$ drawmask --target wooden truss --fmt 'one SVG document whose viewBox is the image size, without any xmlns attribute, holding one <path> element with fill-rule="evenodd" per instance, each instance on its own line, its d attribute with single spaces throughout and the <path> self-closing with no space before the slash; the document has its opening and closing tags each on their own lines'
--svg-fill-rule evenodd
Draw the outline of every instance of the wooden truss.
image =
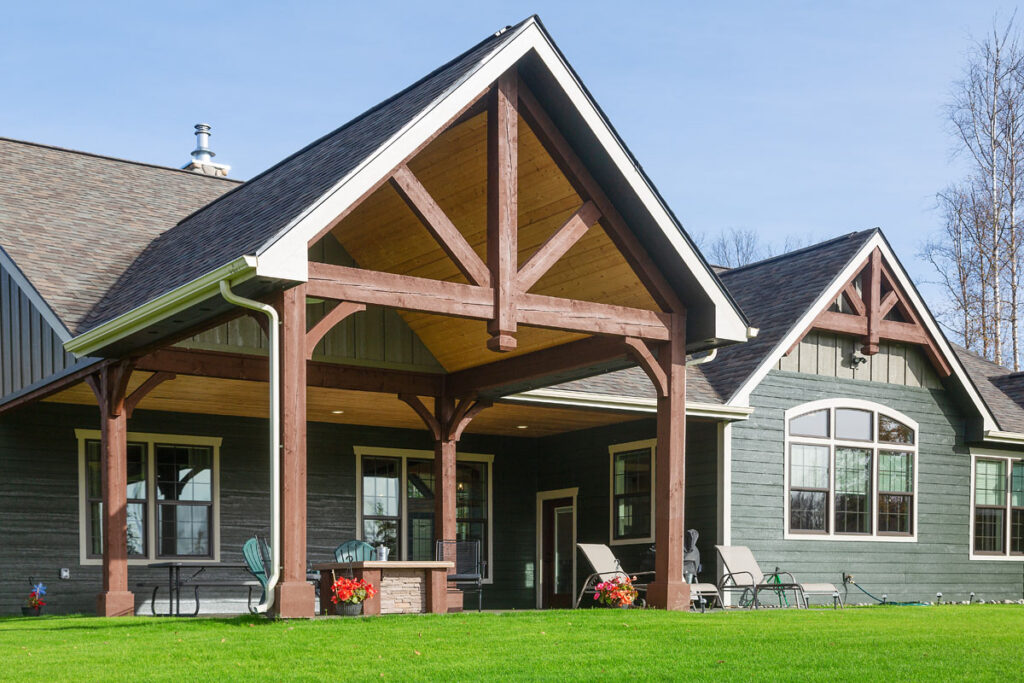
<svg viewBox="0 0 1024 683">
<path fill-rule="evenodd" d="M 904 290 L 882 257 L 880 250 L 876 248 L 849 281 L 845 283 L 835 304 L 820 313 L 800 336 L 800 340 L 812 329 L 854 336 L 862 339 L 861 351 L 866 355 L 877 354 L 881 340 L 912 344 L 922 347 L 937 372 L 944 378 L 950 376 L 952 370 L 932 334 L 926 329 Z"/>
</svg>

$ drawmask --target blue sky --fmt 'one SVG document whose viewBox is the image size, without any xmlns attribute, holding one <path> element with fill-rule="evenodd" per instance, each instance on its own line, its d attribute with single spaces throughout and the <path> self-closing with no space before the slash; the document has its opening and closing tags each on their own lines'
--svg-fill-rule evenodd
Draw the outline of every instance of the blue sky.
<svg viewBox="0 0 1024 683">
<path fill-rule="evenodd" d="M 214 124 L 213 148 L 235 177 L 247 178 L 375 104 L 499 28 L 536 12 L 689 231 L 711 235 L 728 228 L 751 228 L 778 245 L 789 235 L 818 239 L 880 225 L 919 282 L 932 276 L 915 254 L 937 223 L 933 195 L 963 173 L 942 113 L 972 37 L 989 30 L 994 16 L 1010 17 L 1014 4 L 994 2 L 633 2 L 629 4 L 595 1 L 552 3 L 494 2 L 277 2 L 18 3 L 5 7 L 0 32 L 0 135 L 165 165 L 183 165 L 193 144 L 191 125 L 201 120 Z"/>
</svg>

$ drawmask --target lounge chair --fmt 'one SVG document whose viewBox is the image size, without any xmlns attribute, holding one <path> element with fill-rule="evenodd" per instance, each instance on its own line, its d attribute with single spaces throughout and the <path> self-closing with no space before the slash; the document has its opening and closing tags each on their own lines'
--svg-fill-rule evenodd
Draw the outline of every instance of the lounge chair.
<svg viewBox="0 0 1024 683">
<path fill-rule="evenodd" d="M 801 583 L 789 572 L 776 571 L 766 575 L 762 571 L 749 548 L 745 546 L 723 546 L 715 545 L 724 565 L 724 572 L 719 584 L 719 589 L 723 592 L 740 592 L 742 596 L 749 596 L 752 608 L 760 607 L 759 595 L 763 592 L 770 592 L 779 596 L 780 600 L 785 600 L 785 592 L 792 592 L 798 607 L 807 607 L 807 596 L 824 595 L 833 598 L 833 607 L 843 607 L 842 599 L 836 587 L 830 583 Z"/>
<path fill-rule="evenodd" d="M 629 578 L 654 575 L 654 571 L 628 573 L 623 570 L 619 562 L 607 545 L 599 544 L 584 544 L 580 543 L 576 545 L 592 567 L 593 572 L 586 580 L 573 607 L 578 608 L 586 592 L 595 593 L 594 585 L 616 577 L 624 577 Z M 635 588 L 646 597 L 647 583 L 633 583 Z"/>
<path fill-rule="evenodd" d="M 713 606 L 716 600 L 720 608 L 725 606 L 720 592 L 716 584 L 699 582 L 698 578 L 702 568 L 699 551 L 696 544 L 700 533 L 695 529 L 689 529 L 684 536 L 684 555 L 683 566 L 684 578 L 690 585 L 690 597 L 691 603 L 697 604 L 703 614 L 707 606 Z"/>
</svg>

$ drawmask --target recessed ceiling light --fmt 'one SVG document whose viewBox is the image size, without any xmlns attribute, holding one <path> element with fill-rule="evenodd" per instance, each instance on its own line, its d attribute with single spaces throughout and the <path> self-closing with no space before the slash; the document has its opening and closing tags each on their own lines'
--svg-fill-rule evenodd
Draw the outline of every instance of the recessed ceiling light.
<svg viewBox="0 0 1024 683">
<path fill-rule="evenodd" d="M 343 414 L 344 412 L 344 410 L 332 410 L 331 413 L 334 414 Z"/>
<path fill-rule="evenodd" d="M 517 425 L 516 428 L 522 430 L 526 429 L 529 427 L 526 425 Z"/>
</svg>

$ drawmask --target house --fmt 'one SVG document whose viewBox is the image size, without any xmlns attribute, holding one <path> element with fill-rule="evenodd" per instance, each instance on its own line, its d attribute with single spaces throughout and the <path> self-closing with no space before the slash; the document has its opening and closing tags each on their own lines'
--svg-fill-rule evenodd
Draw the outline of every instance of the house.
<svg viewBox="0 0 1024 683">
<path fill-rule="evenodd" d="M 651 563 L 658 575 L 649 596 L 655 606 L 685 610 L 690 598 L 681 573 L 683 528 L 698 528 L 708 575 L 715 543 L 748 544 L 766 569 L 778 565 L 810 580 L 841 582 L 844 574 L 891 599 L 1019 598 L 1024 552 L 1024 411 L 1018 377 L 947 342 L 880 231 L 858 232 L 762 262 L 717 273 L 704 261 L 536 17 L 489 37 L 405 90 L 245 183 L 230 181 L 202 150 L 188 171 L 153 166 L 0 139 L 0 613 L 17 610 L 30 578 L 50 580 L 53 609 L 115 615 L 150 609 L 147 585 L 167 580 L 166 561 L 198 565 L 240 562 L 242 544 L 255 533 L 271 538 L 280 577 L 273 607 L 282 616 L 312 616 L 316 604 L 306 565 L 329 560 L 336 545 L 353 537 L 388 546 L 393 560 L 432 560 L 434 538 L 479 539 L 487 563 L 484 604 L 495 609 L 570 605 L 587 574 L 575 542 L 609 543 L 627 569 Z M 421 599 L 435 607 L 436 590 L 424 576 Z"/>
<path fill-rule="evenodd" d="M 486 604 L 499 607 L 569 604 L 575 555 L 571 519 L 609 518 L 542 474 L 600 443 L 597 472 L 606 472 L 610 447 L 622 493 L 616 538 L 656 544 L 659 579 L 649 587 L 649 602 L 668 609 L 687 609 L 690 591 L 682 576 L 686 364 L 754 332 L 536 18 L 497 32 L 401 92 L 245 183 L 230 181 L 205 144 L 210 129 L 198 126 L 199 144 L 188 169 L 168 169 L 9 140 L 0 141 L 0 235 L 2 278 L 0 441 L 0 611 L 17 610 L 26 580 L 50 578 L 52 609 L 114 616 L 145 610 L 150 588 L 168 579 L 167 561 L 196 567 L 240 562 L 242 544 L 256 532 L 270 539 L 273 608 L 281 617 L 312 617 L 316 602 L 306 569 L 348 538 L 389 546 L 392 560 L 432 561 L 435 538 L 478 540 L 486 562 Z M 654 413 L 509 400 L 509 396 L 638 364 L 654 379 L 658 397 Z M 418 589 L 417 608 L 443 611 L 460 599 L 426 572 L 407 577 Z M 654 437 L 660 446 L 656 468 L 649 448 Z"/>
</svg>

